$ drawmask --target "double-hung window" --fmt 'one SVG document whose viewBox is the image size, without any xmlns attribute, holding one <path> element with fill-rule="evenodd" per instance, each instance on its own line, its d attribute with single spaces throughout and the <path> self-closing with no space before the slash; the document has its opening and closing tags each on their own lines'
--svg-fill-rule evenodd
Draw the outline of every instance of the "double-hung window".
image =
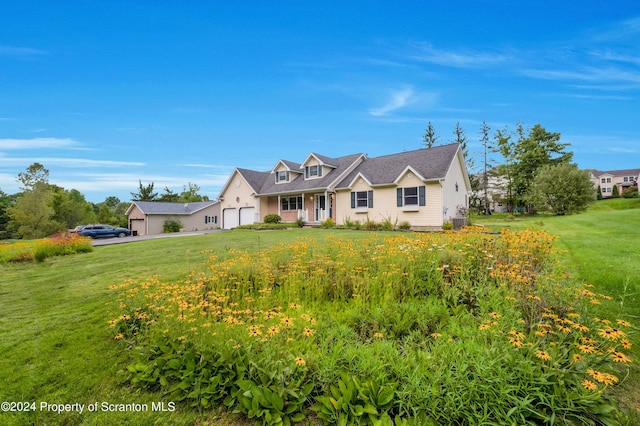
<svg viewBox="0 0 640 426">
<path fill-rule="evenodd" d="M 302 197 L 300 196 L 294 197 L 296 196 L 292 197 L 282 197 L 281 200 L 281 211 L 296 211 L 294 210 L 302 209 Z"/>
<path fill-rule="evenodd" d="M 311 166 L 306 166 L 305 169 L 305 176 L 306 178 L 315 177 L 321 177 L 322 175 L 322 166 L 320 165 L 315 165 Z"/>
<path fill-rule="evenodd" d="M 369 208 L 373 208 L 373 190 L 367 191 L 359 191 L 351 192 L 351 208 L 363 210 Z"/>
<path fill-rule="evenodd" d="M 417 187 L 411 187 L 397 188 L 397 207 L 413 207 L 424 206 L 426 205 L 425 186 L 419 186 Z"/>
<path fill-rule="evenodd" d="M 276 183 L 283 182 L 288 182 L 289 180 L 289 171 L 278 171 L 280 172 L 276 172 Z"/>
</svg>

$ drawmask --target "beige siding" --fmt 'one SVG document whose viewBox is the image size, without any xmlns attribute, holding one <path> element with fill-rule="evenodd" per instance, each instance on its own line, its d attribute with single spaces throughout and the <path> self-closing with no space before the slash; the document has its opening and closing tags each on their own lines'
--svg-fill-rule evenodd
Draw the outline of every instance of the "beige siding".
<svg viewBox="0 0 640 426">
<path fill-rule="evenodd" d="M 229 184 L 226 189 L 221 195 L 223 199 L 220 203 L 220 211 L 232 208 L 239 209 L 243 207 L 255 207 L 258 217 L 262 218 L 260 200 L 253 195 L 254 191 L 242 176 L 236 171 L 232 175 L 229 181 Z M 224 224 L 219 223 L 220 227 Z"/>
<path fill-rule="evenodd" d="M 452 163 L 444 182 L 443 183 L 443 212 L 445 220 L 449 221 L 455 217 L 462 217 L 458 213 L 459 207 L 467 207 L 467 193 L 466 180 L 463 173 L 460 160 L 457 156 Z M 458 185 L 458 189 L 456 191 L 456 184 Z"/>
<path fill-rule="evenodd" d="M 406 173 L 398 182 L 398 186 L 394 186 L 371 188 L 364 179 L 358 178 L 350 191 L 337 191 L 337 203 L 336 220 L 338 224 L 344 224 L 346 220 L 364 222 L 368 219 L 379 223 L 388 219 L 394 224 L 399 224 L 406 221 L 414 228 L 440 227 L 443 223 L 442 214 L 442 202 L 441 187 L 439 183 L 425 183 L 412 173 Z M 397 207 L 397 187 L 416 187 L 425 185 L 425 195 L 426 205 L 419 207 L 417 211 L 410 211 L 402 207 Z M 351 209 L 351 191 L 367 191 L 373 189 L 373 208 Z"/>
</svg>

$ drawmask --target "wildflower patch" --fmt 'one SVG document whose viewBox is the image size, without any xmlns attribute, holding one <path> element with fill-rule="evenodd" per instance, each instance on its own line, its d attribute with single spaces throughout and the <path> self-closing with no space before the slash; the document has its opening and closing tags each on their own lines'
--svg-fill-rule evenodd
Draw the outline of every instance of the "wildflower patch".
<svg viewBox="0 0 640 426">
<path fill-rule="evenodd" d="M 462 232 L 437 234 L 391 234 L 355 241 L 334 236 L 321 241 L 305 238 L 252 253 L 231 249 L 207 253 L 210 259 L 182 280 L 167 282 L 158 277 L 145 277 L 112 286 L 117 300 L 110 323 L 116 343 L 129 346 L 135 355 L 125 373 L 131 384 L 162 391 L 176 401 L 199 408 L 222 405 L 268 424 L 293 424 L 311 415 L 332 424 L 382 423 L 415 421 L 420 424 L 537 423 L 553 421 L 566 424 L 589 423 L 595 418 L 608 424 L 617 424 L 610 388 L 618 384 L 632 360 L 627 353 L 632 325 L 623 319 L 607 320 L 589 317 L 589 305 L 607 297 L 573 281 L 554 260 L 554 239 L 546 233 L 526 231 L 489 235 L 469 227 Z"/>
</svg>

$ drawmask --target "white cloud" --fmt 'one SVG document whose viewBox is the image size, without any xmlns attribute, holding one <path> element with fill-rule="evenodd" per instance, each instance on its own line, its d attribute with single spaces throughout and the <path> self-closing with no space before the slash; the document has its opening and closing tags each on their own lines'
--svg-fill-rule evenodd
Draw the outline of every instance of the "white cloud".
<svg viewBox="0 0 640 426">
<path fill-rule="evenodd" d="M 47 52 L 39 49 L 24 47 L 8 46 L 0 46 L 0 56 L 4 56 L 25 57 L 37 56 L 47 54 Z"/>
<path fill-rule="evenodd" d="M 369 110 L 369 114 L 377 117 L 386 115 L 391 112 L 404 107 L 412 101 L 412 97 L 414 96 L 414 92 L 413 88 L 406 88 L 406 89 L 395 91 L 392 93 L 390 98 L 384 106 L 380 108 L 374 108 Z"/>
<path fill-rule="evenodd" d="M 3 165 L 16 165 L 20 166 L 26 164 L 28 165 L 37 162 L 43 164 L 46 168 L 50 165 L 55 165 L 67 167 L 82 168 L 118 167 L 139 167 L 147 165 L 143 162 L 107 160 L 97 160 L 78 158 L 39 157 L 8 157 L 0 156 Z"/>
<path fill-rule="evenodd" d="M 36 149 L 54 149 L 75 148 L 81 146 L 78 142 L 72 139 L 64 138 L 43 138 L 21 139 L 11 139 L 8 138 L 4 139 L 0 139 L 0 150 L 13 150 Z"/>
<path fill-rule="evenodd" d="M 407 57 L 420 62 L 426 62 L 444 66 L 459 68 L 477 68 L 496 65 L 503 63 L 509 60 L 509 56 L 503 53 L 491 52 L 485 52 L 459 49 L 449 51 L 435 48 L 427 43 L 418 43 L 413 46 L 414 51 L 409 53 Z"/>
</svg>

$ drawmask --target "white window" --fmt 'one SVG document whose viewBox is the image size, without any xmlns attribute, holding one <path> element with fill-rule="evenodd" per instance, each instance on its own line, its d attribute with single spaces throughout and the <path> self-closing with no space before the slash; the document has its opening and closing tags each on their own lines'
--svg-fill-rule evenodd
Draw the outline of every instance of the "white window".
<svg viewBox="0 0 640 426">
<path fill-rule="evenodd" d="M 300 209 L 302 209 L 302 197 L 300 196 L 296 196 L 292 197 L 285 197 L 281 198 L 281 210 L 284 211 L 294 211 Z"/>
<path fill-rule="evenodd" d="M 410 206 L 426 206 L 425 191 L 425 186 L 420 186 L 418 187 L 413 187 L 397 188 L 397 207 Z"/>
<path fill-rule="evenodd" d="M 287 182 L 289 181 L 289 171 L 278 171 L 280 172 L 276 172 L 276 183 Z"/>
<path fill-rule="evenodd" d="M 373 208 L 373 190 L 363 191 L 351 192 L 351 208 L 358 209 L 363 210 L 361 209 Z"/>
<path fill-rule="evenodd" d="M 306 166 L 305 169 L 305 176 L 306 178 L 315 177 L 321 177 L 322 175 L 322 166 L 320 165 L 315 165 L 311 166 Z"/>
</svg>

